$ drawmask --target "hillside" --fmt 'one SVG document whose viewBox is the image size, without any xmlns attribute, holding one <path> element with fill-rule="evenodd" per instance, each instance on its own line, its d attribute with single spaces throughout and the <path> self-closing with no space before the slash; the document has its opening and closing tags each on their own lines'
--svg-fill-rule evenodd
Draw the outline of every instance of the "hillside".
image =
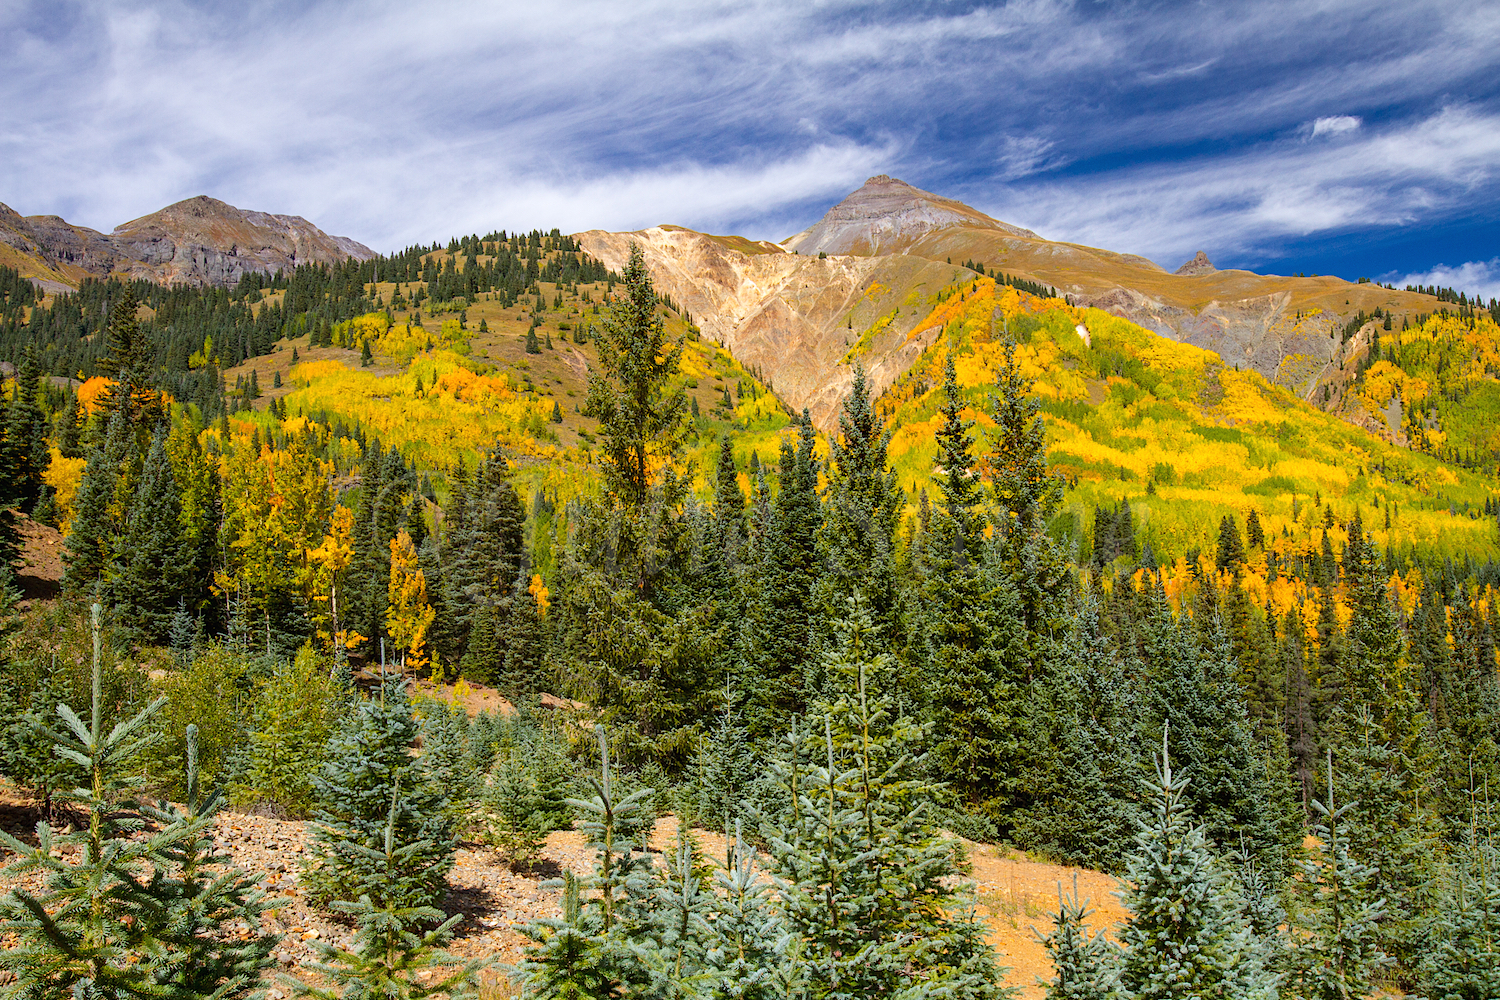
<svg viewBox="0 0 1500 1000">
<path fill-rule="evenodd" d="M 331 264 L 346 259 L 369 260 L 375 253 L 349 238 L 330 236 L 302 217 L 243 210 L 206 196 L 198 196 L 121 225 L 108 235 L 68 223 L 57 216 L 23 216 L 0 204 L 0 266 L 15 267 L 53 292 L 76 286 L 85 276 L 104 277 L 112 274 L 173 284 L 234 286 L 244 274 L 294 270 L 298 264 Z"/>
</svg>

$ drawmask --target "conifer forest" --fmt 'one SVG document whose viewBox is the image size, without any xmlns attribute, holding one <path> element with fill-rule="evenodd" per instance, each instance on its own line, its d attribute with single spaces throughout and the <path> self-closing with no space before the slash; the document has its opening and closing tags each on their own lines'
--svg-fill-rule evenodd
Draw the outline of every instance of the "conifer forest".
<svg viewBox="0 0 1500 1000">
<path fill-rule="evenodd" d="M 684 307 L 656 289 L 639 246 L 617 272 L 556 230 L 467 237 L 367 260 L 246 276 L 230 289 L 99 278 L 48 296 L 0 267 L 0 785 L 10 820 L 0 826 L 0 996 L 28 1000 L 473 997 L 800 1000 L 1046 998 L 1500 998 L 1500 686 L 1496 456 L 1472 442 L 1452 367 L 1433 358 L 1466 337 L 1495 347 L 1493 315 L 1468 305 L 1385 325 L 1355 388 L 1408 423 L 1412 442 L 1344 465 L 1353 429 L 1208 356 L 973 261 L 929 301 L 936 337 L 904 376 L 877 392 L 852 320 L 847 359 L 855 374 L 830 431 L 780 401 L 774 383 L 709 341 Z M 1126 919 L 1112 925 L 1069 883 L 1033 921 L 1051 962 L 1039 985 L 1010 981 L 970 874 L 974 844 L 1114 877 Z M 510 921 L 524 942 L 514 961 L 457 953 L 456 856 L 479 849 L 540 880 L 551 915 Z M 313 961 L 279 961 L 289 930 L 261 872 L 237 866 L 214 831 L 231 814 L 305 824 L 306 846 L 291 867 L 301 897 L 348 933 L 310 941 Z M 1155 457 L 1170 433 L 1223 456 L 1227 487 Z M 62 570 L 51 591 L 22 590 L 37 538 L 58 540 Z M 1187 412 L 1206 379 L 1237 418 L 1220 425 Z M 542 858 L 559 830 L 582 838 L 586 871 Z M 1335 466 L 1347 491 L 1302 487 Z M 658 819 L 677 817 L 670 844 L 651 843 Z M 1410 404 L 1420 374 L 1432 411 Z M 1067 396 L 1067 377 L 1102 387 Z"/>
</svg>

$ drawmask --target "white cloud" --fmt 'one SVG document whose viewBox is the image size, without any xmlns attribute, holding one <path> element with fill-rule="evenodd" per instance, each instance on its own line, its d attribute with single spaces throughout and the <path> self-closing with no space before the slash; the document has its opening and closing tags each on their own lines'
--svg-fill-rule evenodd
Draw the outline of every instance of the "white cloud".
<svg viewBox="0 0 1500 1000">
<path fill-rule="evenodd" d="M 1411 285 L 1444 287 L 1467 293 L 1472 297 L 1477 295 L 1486 301 L 1500 298 L 1500 256 L 1486 261 L 1473 261 L 1455 266 L 1441 265 L 1421 273 L 1408 274 L 1400 277 L 1384 276 L 1381 280 L 1400 288 Z"/>
<path fill-rule="evenodd" d="M 888 172 L 928 189 L 960 196 L 1047 234 L 1166 256 L 1355 224 L 1412 224 L 1434 216 L 1491 182 L 1496 115 L 1478 102 L 1445 116 L 1432 112 L 1441 95 L 1488 92 L 1500 49 L 1500 9 L 1490 0 L 1268 0 L 1175 9 L 1033 0 L 969 9 L 883 0 L 579 1 L 564 18 L 545 5 L 379 0 L 355 6 L 318 0 L 252 0 L 230 7 L 179 0 L 0 0 L 0 199 L 25 213 L 51 212 L 102 230 L 200 192 L 249 208 L 295 213 L 382 250 L 492 227 L 634 228 L 664 221 L 783 239 L 873 172 Z M 1098 158 L 1108 163 L 1085 177 L 1062 173 Z M 1187 147 L 1197 159 L 1143 167 Z M 1405 124 L 1393 125 L 1368 109 L 1396 107 Z"/>
<path fill-rule="evenodd" d="M 1000 160 L 1002 171 L 998 178 L 1002 180 L 1013 180 L 1062 166 L 1067 162 L 1064 157 L 1051 153 L 1056 144 L 1050 140 L 1035 136 L 1018 137 L 1006 135 Z"/>
<path fill-rule="evenodd" d="M 1343 115 L 1316 118 L 1312 125 L 1312 138 L 1322 135 L 1336 135 L 1353 131 L 1359 129 L 1363 121 L 1359 116 Z"/>
<path fill-rule="evenodd" d="M 1271 143 L 1227 156 L 1201 158 L 1182 163 L 1155 164 L 1007 190 L 996 202 L 978 203 L 987 213 L 1055 238 L 1143 254 L 1157 260 L 1175 260 L 1199 247 L 1214 247 L 1213 256 L 1242 251 L 1276 240 L 1351 227 L 1403 226 L 1462 207 L 1500 181 L 1500 114 L 1453 106 L 1421 120 L 1382 131 L 1367 129 L 1338 146 L 1291 141 Z"/>
</svg>

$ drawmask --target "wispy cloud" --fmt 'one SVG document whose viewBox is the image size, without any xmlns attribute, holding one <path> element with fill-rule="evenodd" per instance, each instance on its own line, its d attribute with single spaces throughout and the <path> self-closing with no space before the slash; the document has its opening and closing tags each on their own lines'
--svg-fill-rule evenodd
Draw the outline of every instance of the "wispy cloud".
<svg viewBox="0 0 1500 1000">
<path fill-rule="evenodd" d="M 1362 125 L 1362 120 L 1359 116 L 1343 115 L 1319 117 L 1312 123 L 1311 130 L 1312 137 L 1316 138 L 1321 135 L 1337 135 L 1357 130 Z"/>
<path fill-rule="evenodd" d="M 984 208 L 1054 238 L 1140 252 L 1162 263 L 1207 245 L 1215 253 L 1255 250 L 1280 239 L 1359 226 L 1404 226 L 1466 206 L 1479 191 L 1489 198 L 1500 177 L 1500 115 L 1457 106 L 1424 119 L 1378 132 L 1369 131 L 1336 146 L 1275 140 L 1225 156 L 1201 157 L 1179 163 L 1153 164 L 1021 189 Z"/>
<path fill-rule="evenodd" d="M 563 13 L 547 5 L 259 0 L 228 6 L 172 0 L 12 0 L 0 13 L 0 198 L 24 213 L 50 212 L 103 229 L 201 192 L 247 207 L 295 213 L 381 249 L 492 227 L 635 228 L 663 221 L 779 239 L 807 224 L 869 173 L 886 172 L 1057 236 L 1169 257 L 1203 247 L 1261 247 L 1278 237 L 1362 225 L 1428 225 L 1468 197 L 1492 198 L 1491 143 L 1500 109 L 1500 9 L 1485 0 L 1258 0 L 1236 5 L 1093 5 L 1060 0 L 1020 0 L 999 6 L 877 0 L 698 2 L 582 0 Z"/>
</svg>

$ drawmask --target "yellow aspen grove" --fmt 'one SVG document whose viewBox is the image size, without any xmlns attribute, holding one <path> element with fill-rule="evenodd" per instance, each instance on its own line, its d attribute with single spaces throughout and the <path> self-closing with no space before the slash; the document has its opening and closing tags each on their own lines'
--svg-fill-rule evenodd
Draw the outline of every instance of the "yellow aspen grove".
<svg viewBox="0 0 1500 1000">
<path fill-rule="evenodd" d="M 427 632 L 435 617 L 435 611 L 428 602 L 424 575 L 418 564 L 417 552 L 407 532 L 402 529 L 390 543 L 391 564 L 386 621 L 387 629 L 397 648 L 403 650 L 403 665 L 417 670 L 427 663 L 422 651 Z"/>
</svg>

